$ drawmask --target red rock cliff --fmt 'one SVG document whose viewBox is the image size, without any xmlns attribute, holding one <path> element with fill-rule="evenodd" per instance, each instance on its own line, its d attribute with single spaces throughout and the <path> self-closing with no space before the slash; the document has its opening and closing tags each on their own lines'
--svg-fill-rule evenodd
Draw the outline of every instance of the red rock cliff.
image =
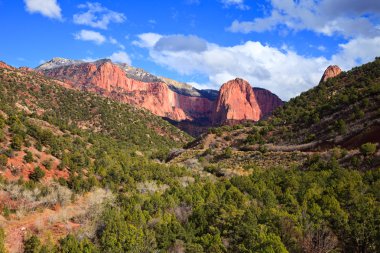
<svg viewBox="0 0 380 253">
<path fill-rule="evenodd" d="M 65 66 L 42 70 L 45 75 L 61 80 L 69 84 L 74 88 L 98 93 L 105 96 L 113 98 L 119 101 L 129 103 L 146 109 L 159 116 L 166 117 L 177 121 L 186 120 L 191 120 L 196 117 L 209 117 L 212 111 L 213 106 L 213 102 L 205 98 L 184 96 L 173 92 L 164 82 L 157 82 L 151 83 L 138 81 L 127 77 L 123 69 L 108 60 L 102 60 L 92 63 L 88 63 L 74 64 Z"/>
<path fill-rule="evenodd" d="M 260 88 L 253 88 L 254 93 L 256 97 L 258 105 L 259 105 L 261 112 L 261 118 L 269 115 L 277 108 L 283 105 L 284 103 L 279 97 L 268 90 Z"/>
<path fill-rule="evenodd" d="M 228 82 L 221 87 L 217 100 L 200 96 L 183 95 L 171 89 L 164 81 L 150 82 L 144 82 L 128 77 L 124 69 L 108 60 L 101 60 L 89 63 L 69 60 L 60 58 L 56 58 L 36 70 L 48 76 L 63 81 L 67 87 L 88 91 L 112 98 L 118 101 L 132 104 L 138 107 L 146 109 L 159 116 L 168 118 L 175 121 L 182 121 L 186 120 L 195 124 L 202 124 L 203 128 L 207 125 L 216 124 L 232 123 L 244 120 L 252 120 L 256 121 L 260 119 L 271 112 L 277 107 L 282 105 L 282 101 L 276 96 L 267 90 L 256 88 L 252 89 L 249 83 L 241 79 L 236 79 Z"/>
<path fill-rule="evenodd" d="M 340 67 L 336 65 L 332 65 L 328 67 L 325 71 L 321 79 L 321 82 L 325 82 L 326 81 L 330 78 L 332 78 L 337 76 L 343 71 L 339 68 Z"/>
<path fill-rule="evenodd" d="M 2 61 L 0 61 L 0 68 L 12 69 L 14 68 L 8 65 Z"/>
<path fill-rule="evenodd" d="M 213 118 L 213 124 L 223 124 L 229 121 L 233 121 L 252 120 L 257 121 L 262 117 L 262 113 L 252 88 L 248 82 L 242 79 L 237 78 L 226 83 L 222 85 L 219 94 L 215 107 Z"/>
</svg>

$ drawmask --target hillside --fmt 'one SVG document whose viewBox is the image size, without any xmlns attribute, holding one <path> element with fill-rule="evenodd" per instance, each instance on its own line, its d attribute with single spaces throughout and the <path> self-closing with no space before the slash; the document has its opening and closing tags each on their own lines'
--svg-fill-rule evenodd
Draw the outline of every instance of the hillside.
<svg viewBox="0 0 380 253">
<path fill-rule="evenodd" d="M 109 148 L 124 151 L 130 154 L 136 152 L 142 157 L 159 156 L 167 152 L 172 148 L 179 147 L 192 138 L 165 121 L 147 111 L 140 110 L 126 104 L 119 104 L 111 100 L 93 94 L 81 92 L 62 87 L 64 85 L 55 80 L 49 79 L 31 71 L 19 70 L 8 66 L 7 68 L 0 68 L 0 122 L 1 128 L 0 137 L 1 141 L 0 152 L 2 169 L 0 175 L 11 181 L 28 180 L 36 167 L 42 168 L 48 180 L 61 178 L 67 179 L 79 171 L 87 170 L 96 160 L 101 153 Z"/>
<path fill-rule="evenodd" d="M 133 178 L 143 183 L 153 179 L 153 172 L 159 168 L 166 176 L 186 174 L 183 170 L 171 167 L 161 166 L 152 160 L 159 158 L 172 148 L 179 147 L 192 138 L 152 113 L 96 95 L 65 88 L 65 84 L 29 70 L 19 69 L 3 64 L 0 69 L 0 252 L 3 241 L 1 228 L 5 229 L 5 244 L 10 252 L 20 252 L 26 235 L 37 232 L 43 239 L 56 241 L 79 228 L 85 223 L 90 226 L 91 219 L 79 222 L 83 215 L 100 215 L 106 202 L 114 197 L 107 189 L 117 190 L 125 184 L 131 187 Z M 158 173 L 154 173 L 154 179 L 158 179 Z M 95 214 L 93 208 L 100 208 Z M 44 230 L 50 235 L 44 235 Z"/>
<path fill-rule="evenodd" d="M 2 68 L 0 73 L 1 91 L 1 110 L 8 114 L 16 112 L 11 108 L 18 108 L 30 117 L 34 117 L 49 122 L 64 131 L 77 128 L 107 135 L 125 141 L 128 145 L 140 147 L 146 150 L 163 146 L 172 147 L 187 141 L 189 138 L 187 135 L 160 118 L 145 110 L 137 109 L 127 104 L 123 104 L 117 103 L 109 99 L 89 93 L 81 92 L 66 88 L 67 84 L 45 77 L 37 73 L 15 69 L 11 70 Z"/>
<path fill-rule="evenodd" d="M 339 161 L 347 166 L 352 162 L 352 167 L 358 166 L 363 168 L 375 168 L 380 165 L 379 153 L 369 162 L 359 154 L 359 149 L 363 144 L 371 142 L 380 144 L 380 112 L 379 108 L 380 102 L 380 59 L 376 57 L 375 61 L 342 73 L 337 73 L 337 77 L 329 78 L 322 78 L 321 82 L 314 88 L 287 102 L 284 106 L 277 109 L 271 117 L 254 125 L 250 124 L 239 125 L 234 127 L 224 127 L 213 129 L 189 145 L 189 149 L 173 159 L 174 162 L 183 162 L 195 155 L 200 158 L 205 150 L 212 150 L 213 158 L 209 157 L 205 160 L 222 160 L 224 173 L 231 173 L 228 169 L 233 164 L 243 167 L 247 161 L 262 167 L 282 165 L 290 167 L 296 164 L 300 165 L 307 161 L 309 155 L 314 154 L 329 157 L 332 150 L 339 149 L 345 150 L 345 156 L 339 157 Z M 228 159 L 218 159 L 218 156 L 222 157 L 226 149 L 230 149 L 231 155 Z"/>
<path fill-rule="evenodd" d="M 380 128 L 380 113 L 379 109 L 380 99 L 380 58 L 376 58 L 375 61 L 342 73 L 334 78 L 327 79 L 314 88 L 289 101 L 284 107 L 277 110 L 272 118 L 268 121 L 268 125 L 274 128 L 273 136 L 277 136 L 272 141 L 279 144 L 298 144 L 309 143 L 313 141 L 318 141 L 317 146 L 328 146 L 341 145 L 342 147 L 353 148 L 371 140 L 376 142 L 380 142 L 380 136 L 377 134 Z"/>
<path fill-rule="evenodd" d="M 2 68 L 0 72 L 1 127 L 0 182 L 0 253 L 5 247 L 10 253 L 27 252 L 92 252 L 205 252 L 209 253 L 242 252 L 369 252 L 378 253 L 380 229 L 380 191 L 379 148 L 372 144 L 361 144 L 368 139 L 362 139 L 349 149 L 334 144 L 325 132 L 305 123 L 308 129 L 316 129 L 315 135 L 324 142 L 311 145 L 302 138 L 289 140 L 280 130 L 293 129 L 299 133 L 311 133 L 294 123 L 285 124 L 282 112 L 256 124 L 251 122 L 214 129 L 187 144 L 184 149 L 174 148 L 166 158 L 165 151 L 171 148 L 180 147 L 188 137 L 151 113 L 89 93 L 63 88 L 64 84 L 29 71 Z M 335 80 L 339 84 L 330 90 L 336 97 L 350 87 L 344 82 L 351 79 L 354 84 L 362 75 L 369 76 L 368 83 L 378 84 L 378 60 L 320 84 L 322 87 Z M 364 86 L 354 105 L 368 97 L 370 106 L 363 108 L 366 114 L 373 114 L 373 103 L 378 104 L 378 90 Z M 347 106 L 337 107 L 319 120 L 335 121 L 330 116 L 338 114 L 341 119 L 346 119 L 347 115 L 339 115 L 339 110 L 347 111 Z M 318 87 L 301 95 L 309 94 L 307 102 L 317 104 L 317 98 L 311 96 Z M 363 115 L 371 127 L 379 116 Z M 300 109 L 291 100 L 282 110 Z M 353 137 L 349 127 L 344 136 Z M 305 104 L 305 108 L 319 108 L 314 106 Z"/>
</svg>

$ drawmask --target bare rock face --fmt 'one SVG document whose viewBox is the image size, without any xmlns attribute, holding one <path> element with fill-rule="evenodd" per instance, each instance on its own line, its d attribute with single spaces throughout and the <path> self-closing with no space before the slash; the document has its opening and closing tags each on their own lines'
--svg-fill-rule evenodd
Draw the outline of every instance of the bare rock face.
<svg viewBox="0 0 380 253">
<path fill-rule="evenodd" d="M 330 78 L 332 78 L 337 76 L 343 71 L 338 67 L 340 66 L 334 65 L 330 65 L 325 71 L 321 79 L 321 82 L 325 82 L 326 81 Z"/>
<path fill-rule="evenodd" d="M 261 111 L 261 118 L 268 116 L 277 108 L 284 105 L 284 103 L 279 97 L 268 90 L 261 88 L 255 88 L 254 86 L 253 90 L 257 100 L 257 102 Z"/>
<path fill-rule="evenodd" d="M 0 62 L 0 68 L 11 69 L 12 69 L 14 68 L 1 61 Z"/>
<path fill-rule="evenodd" d="M 146 109 L 159 116 L 169 118 L 176 121 L 187 120 L 191 120 L 195 117 L 210 117 L 213 102 L 205 98 L 199 97 L 191 97 L 178 94 L 169 89 L 168 84 L 161 82 L 145 82 L 129 78 L 121 66 L 114 64 L 109 60 L 101 60 L 91 63 L 77 63 L 69 65 L 64 60 L 62 65 L 53 67 L 50 62 L 48 68 L 39 68 L 37 70 L 50 77 L 58 79 L 70 85 L 74 88 L 97 93 L 114 99 L 123 102 L 135 105 L 135 106 Z"/>
<path fill-rule="evenodd" d="M 93 62 L 74 61 L 61 58 L 54 59 L 36 68 L 37 72 L 61 81 L 65 87 L 92 92 L 108 97 L 121 102 L 128 103 L 140 108 L 144 108 L 159 116 L 164 117 L 176 122 L 182 122 L 186 129 L 191 129 L 191 133 L 199 133 L 196 127 L 204 129 L 211 125 L 230 124 L 246 120 L 257 121 L 271 112 L 283 103 L 278 97 L 267 90 L 258 88 L 252 88 L 249 83 L 241 79 L 236 79 L 228 82 L 222 86 L 219 93 L 212 91 L 197 90 L 191 86 L 179 83 L 173 84 L 172 80 L 153 76 L 145 71 L 121 64 L 115 64 L 108 60 L 100 60 Z"/>
<path fill-rule="evenodd" d="M 257 121 L 262 117 L 262 112 L 260 108 L 255 94 L 252 88 L 248 82 L 242 79 L 237 78 L 226 83 L 222 85 L 219 94 L 216 104 L 214 113 L 213 118 L 213 123 L 218 125 L 230 122 L 237 121 L 252 120 Z"/>
</svg>

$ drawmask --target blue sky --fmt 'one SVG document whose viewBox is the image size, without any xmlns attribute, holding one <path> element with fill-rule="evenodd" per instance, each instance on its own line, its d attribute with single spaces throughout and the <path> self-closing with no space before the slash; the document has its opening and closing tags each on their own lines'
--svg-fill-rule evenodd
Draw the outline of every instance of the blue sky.
<svg viewBox="0 0 380 253">
<path fill-rule="evenodd" d="M 197 87 L 218 89 L 220 85 L 232 78 L 239 77 L 247 79 L 252 85 L 269 89 L 286 100 L 317 84 L 325 68 L 331 64 L 338 64 L 344 71 L 380 56 L 380 1 L 372 0 L 226 0 L 131 1 L 127 0 L 119 1 L 28 0 L 10 1 L 0 0 L 0 18 L 1 24 L 0 59 L 14 66 L 27 66 L 34 67 L 54 57 L 90 60 L 110 58 L 114 61 L 124 62 L 143 68 L 152 73 L 191 83 Z"/>
</svg>

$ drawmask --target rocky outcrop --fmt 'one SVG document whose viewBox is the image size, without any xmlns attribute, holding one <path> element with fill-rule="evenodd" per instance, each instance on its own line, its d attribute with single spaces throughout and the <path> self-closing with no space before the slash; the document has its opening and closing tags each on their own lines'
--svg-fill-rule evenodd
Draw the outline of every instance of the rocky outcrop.
<svg viewBox="0 0 380 253">
<path fill-rule="evenodd" d="M 324 82 L 328 80 L 330 78 L 332 78 L 337 76 L 343 71 L 338 67 L 340 66 L 334 65 L 330 65 L 325 71 L 322 77 L 320 82 Z"/>
<path fill-rule="evenodd" d="M 178 126 L 186 125 L 186 129 L 194 129 L 201 125 L 203 130 L 207 126 L 251 120 L 257 121 L 271 112 L 277 107 L 282 105 L 282 101 L 275 95 L 264 89 L 252 88 L 248 82 L 241 79 L 236 79 L 226 83 L 221 87 L 220 92 L 209 90 L 197 90 L 189 85 L 176 82 L 172 80 L 154 76 L 140 69 L 134 68 L 124 64 L 115 64 L 108 60 L 101 60 L 93 62 L 84 62 L 56 58 L 38 67 L 37 72 L 62 81 L 66 87 L 88 91 L 112 98 L 118 101 L 131 104 L 146 109 L 159 116 L 167 118 L 173 121 L 186 123 Z"/>
<path fill-rule="evenodd" d="M 261 118 L 262 114 L 261 110 L 258 103 L 256 96 L 252 88 L 248 82 L 242 79 L 237 78 L 226 83 L 222 85 L 216 103 L 212 121 L 214 125 L 218 125 L 230 122 L 249 120 L 257 121 Z"/>
<path fill-rule="evenodd" d="M 264 117 L 268 116 L 277 108 L 281 106 L 283 106 L 284 103 L 279 97 L 268 90 L 261 88 L 255 88 L 254 86 L 253 90 L 256 98 L 261 112 L 261 116 L 260 119 Z"/>
<path fill-rule="evenodd" d="M 2 61 L 0 61 L 0 68 L 11 69 L 12 69 L 14 68 L 8 65 Z"/>
<path fill-rule="evenodd" d="M 74 65 L 84 63 L 84 61 L 77 60 L 73 60 L 57 57 L 56 57 L 47 62 L 44 63 L 37 67 L 36 69 L 41 70 L 45 70 L 52 69 L 65 66 Z"/>
<path fill-rule="evenodd" d="M 168 84 L 161 82 L 144 82 L 127 77 L 125 71 L 119 66 L 113 63 L 109 60 L 100 60 L 92 63 L 84 63 L 45 68 L 38 68 L 39 71 L 48 76 L 62 81 L 69 84 L 74 88 L 97 93 L 114 99 L 123 102 L 132 104 L 146 109 L 159 116 L 169 118 L 176 121 L 187 120 L 191 120 L 196 117 L 209 117 L 212 111 L 212 106 L 213 102 L 205 98 L 180 95 L 169 89 Z"/>
</svg>

